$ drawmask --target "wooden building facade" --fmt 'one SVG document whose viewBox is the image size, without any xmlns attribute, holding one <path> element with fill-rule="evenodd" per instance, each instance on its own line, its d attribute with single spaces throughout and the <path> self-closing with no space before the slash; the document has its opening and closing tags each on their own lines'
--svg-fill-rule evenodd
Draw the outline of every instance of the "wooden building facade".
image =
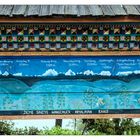
<svg viewBox="0 0 140 140">
<path fill-rule="evenodd" d="M 0 89 L 1 94 L 0 105 L 0 118 L 5 119 L 26 119 L 59 118 L 97 118 L 140 117 L 140 90 L 138 84 L 140 81 L 135 78 L 140 78 L 140 5 L 0 5 Z M 54 94 L 53 93 L 55 88 L 62 94 L 55 94 L 56 98 L 53 98 Z M 64 91 L 75 92 L 76 89 L 77 94 L 73 93 L 63 94 Z M 75 79 L 72 81 L 62 81 L 63 78 L 70 79 Z M 55 80 L 44 83 L 44 79 Z M 81 78 L 84 78 L 88 81 L 77 81 Z M 48 93 L 52 90 L 52 95 Z M 60 79 L 60 83 L 56 80 Z M 110 87 L 110 91 L 106 87 Z M 116 98 L 115 94 L 119 95 Z M 41 93 L 44 88 L 43 94 Z M 49 85 L 43 85 L 47 83 Z M 133 88 L 130 88 L 132 84 Z M 87 88 L 85 92 L 83 91 Z"/>
</svg>

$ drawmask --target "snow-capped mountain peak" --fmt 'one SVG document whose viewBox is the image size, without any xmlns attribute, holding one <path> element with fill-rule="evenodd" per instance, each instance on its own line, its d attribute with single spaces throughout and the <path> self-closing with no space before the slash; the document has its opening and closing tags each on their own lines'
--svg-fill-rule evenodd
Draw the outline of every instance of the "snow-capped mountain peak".
<svg viewBox="0 0 140 140">
<path fill-rule="evenodd" d="M 76 75 L 75 72 L 74 72 L 70 69 L 64 74 L 67 76 L 75 76 Z"/>
<path fill-rule="evenodd" d="M 109 71 L 102 71 L 98 74 L 100 75 L 105 76 L 111 76 L 111 72 Z"/>
<path fill-rule="evenodd" d="M 127 76 L 133 73 L 132 71 L 126 71 L 124 72 L 119 72 L 115 75 L 120 76 Z"/>
<path fill-rule="evenodd" d="M 6 76 L 8 76 L 10 74 L 6 71 L 1 75 Z"/>
<path fill-rule="evenodd" d="M 94 72 L 91 70 L 86 70 L 85 72 L 84 70 L 84 75 L 94 75 Z"/>
<path fill-rule="evenodd" d="M 46 71 L 46 72 L 41 75 L 43 76 L 57 76 L 58 74 L 58 72 L 54 69 L 49 69 L 47 70 Z"/>
<path fill-rule="evenodd" d="M 140 74 L 140 70 L 136 70 L 135 69 L 134 74 Z"/>
<path fill-rule="evenodd" d="M 16 73 L 14 74 L 12 75 L 14 76 L 22 76 L 22 73 Z"/>
</svg>

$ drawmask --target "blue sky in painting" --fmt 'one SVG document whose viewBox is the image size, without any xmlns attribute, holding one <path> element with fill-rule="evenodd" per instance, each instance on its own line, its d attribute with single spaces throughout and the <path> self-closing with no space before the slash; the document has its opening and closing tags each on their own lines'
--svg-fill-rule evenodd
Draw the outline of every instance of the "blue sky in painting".
<svg viewBox="0 0 140 140">
<path fill-rule="evenodd" d="M 140 73 L 140 57 L 135 56 L 131 57 L 132 58 L 126 56 L 124 57 L 114 57 L 105 56 L 103 57 L 18 57 L 0 57 L 0 74 L 5 75 L 11 74 L 17 76 L 55 76 L 59 74 L 71 75 L 82 74 L 87 75 L 89 74 L 94 75 L 98 74 L 99 75 L 108 75 L 106 76 L 115 75 L 120 75 L 125 74 L 123 75 L 131 74 L 133 71 L 136 75 Z"/>
</svg>

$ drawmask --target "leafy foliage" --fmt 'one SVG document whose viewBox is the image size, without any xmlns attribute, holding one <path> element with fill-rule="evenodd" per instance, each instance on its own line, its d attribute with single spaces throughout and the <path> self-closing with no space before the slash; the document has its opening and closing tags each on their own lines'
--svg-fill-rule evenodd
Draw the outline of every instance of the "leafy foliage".
<svg viewBox="0 0 140 140">
<path fill-rule="evenodd" d="M 14 127 L 14 123 L 5 121 L 0 121 L 0 135 L 11 135 L 12 133 L 12 131 Z"/>
<path fill-rule="evenodd" d="M 67 129 L 63 129 L 60 127 L 55 127 L 50 130 L 45 130 L 40 132 L 39 134 L 42 135 L 81 135 L 81 132 L 79 131 L 75 131 Z"/>
<path fill-rule="evenodd" d="M 49 130 L 47 127 L 42 129 L 39 129 L 35 127 L 16 128 L 14 127 L 14 123 L 7 121 L 0 121 L 0 135 L 140 135 L 140 125 L 132 119 L 93 119 L 87 120 L 89 119 L 85 119 L 77 121 L 77 128 L 74 130 L 64 129 L 58 126 L 53 128 Z"/>
<path fill-rule="evenodd" d="M 83 134 L 87 132 L 93 133 L 94 134 L 96 132 L 108 135 L 139 135 L 140 133 L 140 125 L 132 119 L 93 119 L 87 120 L 89 119 L 83 119 L 83 124 L 84 122 L 85 126 L 83 130 Z"/>
<path fill-rule="evenodd" d="M 39 129 L 35 127 L 28 127 L 30 128 L 24 127 L 26 128 L 16 128 L 15 131 L 14 129 L 12 134 L 15 135 L 38 135 L 39 134 L 41 130 L 37 130 Z"/>
</svg>

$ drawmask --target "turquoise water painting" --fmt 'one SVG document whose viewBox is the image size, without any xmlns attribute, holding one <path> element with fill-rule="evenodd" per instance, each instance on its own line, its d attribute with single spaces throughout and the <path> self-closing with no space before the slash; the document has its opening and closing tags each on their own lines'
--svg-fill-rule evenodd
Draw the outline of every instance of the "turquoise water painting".
<svg viewBox="0 0 140 140">
<path fill-rule="evenodd" d="M 1 96 L 0 101 L 0 114 L 3 115 L 41 114 L 88 114 L 109 113 L 114 114 L 140 113 L 140 57 L 136 56 L 131 57 L 127 56 L 113 57 L 107 56 L 93 57 L 39 57 L 0 57 L 0 92 Z"/>
</svg>

